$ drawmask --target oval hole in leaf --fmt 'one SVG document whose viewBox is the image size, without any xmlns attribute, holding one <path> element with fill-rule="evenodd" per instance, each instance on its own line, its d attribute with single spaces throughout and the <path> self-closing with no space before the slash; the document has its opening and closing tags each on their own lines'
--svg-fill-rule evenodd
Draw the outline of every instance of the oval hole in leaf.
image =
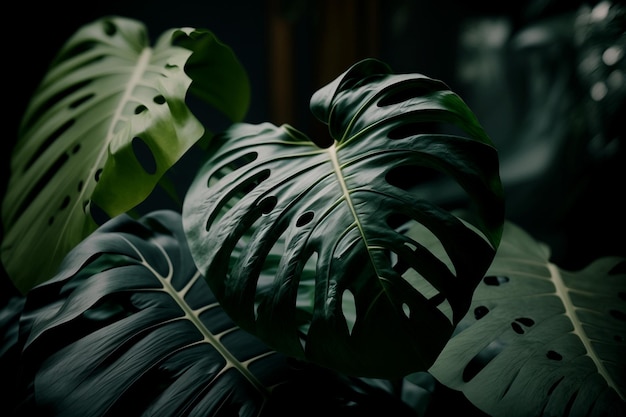
<svg viewBox="0 0 626 417">
<path fill-rule="evenodd" d="M 487 285 L 492 286 L 498 286 L 502 284 L 509 282 L 509 278 L 504 276 L 487 276 L 483 278 L 483 282 Z"/>
<path fill-rule="evenodd" d="M 535 323 L 535 321 L 533 319 L 525 317 L 519 317 L 521 318 L 516 318 L 516 321 L 521 323 L 526 326 L 529 327 L 533 326 Z"/>
<path fill-rule="evenodd" d="M 410 318 L 410 315 L 411 311 L 409 305 L 405 303 L 402 304 L 402 309 L 404 313 L 407 318 Z"/>
<path fill-rule="evenodd" d="M 342 295 L 342 310 L 348 329 L 349 334 L 351 334 L 355 324 L 357 315 L 356 310 L 355 299 L 353 294 L 350 290 L 346 289 Z"/>
<path fill-rule="evenodd" d="M 562 355 L 561 355 L 557 352 L 551 350 L 549 351 L 548 351 L 546 355 L 548 358 L 549 359 L 558 361 L 562 360 Z"/>
<path fill-rule="evenodd" d="M 481 319 L 487 314 L 488 314 L 489 310 L 487 307 L 483 306 L 479 306 L 474 309 L 474 316 L 476 320 L 480 320 Z"/>
<path fill-rule="evenodd" d="M 152 152 L 148 145 L 144 142 L 142 138 L 138 137 L 134 137 L 132 140 L 132 148 L 136 158 L 141 165 L 145 172 L 152 176 L 155 172 L 156 174 L 157 166 L 156 161 Z"/>
<path fill-rule="evenodd" d="M 258 207 L 260 210 L 262 214 L 267 214 L 271 212 L 274 208 L 276 206 L 278 199 L 274 196 L 268 196 L 263 199 L 258 203 Z"/>
<path fill-rule="evenodd" d="M 60 211 L 64 209 L 69 205 L 70 201 L 71 201 L 69 196 L 65 196 L 65 197 L 61 204 L 59 208 L 59 212 Z"/>
<path fill-rule="evenodd" d="M 314 213 L 311 211 L 307 211 L 299 216 L 296 222 L 296 227 L 301 227 L 311 222 L 314 217 Z"/>
<path fill-rule="evenodd" d="M 117 32 L 117 27 L 113 22 L 109 20 L 105 20 L 104 22 L 103 20 L 103 30 L 107 36 L 111 37 L 115 35 Z"/>
<path fill-rule="evenodd" d="M 516 322 L 512 322 L 511 325 L 511 326 L 516 333 L 519 334 L 524 334 L 525 332 L 523 328 L 520 324 Z"/>
</svg>

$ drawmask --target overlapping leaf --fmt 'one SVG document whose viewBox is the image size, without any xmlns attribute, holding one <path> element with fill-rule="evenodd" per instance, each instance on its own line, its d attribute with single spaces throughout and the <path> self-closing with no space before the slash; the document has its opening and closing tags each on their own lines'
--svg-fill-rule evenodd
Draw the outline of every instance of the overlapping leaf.
<svg viewBox="0 0 626 417">
<path fill-rule="evenodd" d="M 622 416 L 626 414 L 626 357 L 625 353 L 626 327 L 626 259 L 609 257 L 597 260 L 584 269 L 576 272 L 561 270 L 549 261 L 549 251 L 513 224 L 507 222 L 499 250 L 485 277 L 476 290 L 470 311 L 460 323 L 456 332 L 435 363 L 431 371 L 441 382 L 464 393 L 471 402 L 492 416 Z"/>
<path fill-rule="evenodd" d="M 310 140 L 290 126 L 237 124 L 214 140 L 211 155 L 189 190 L 183 205 L 183 221 L 194 259 L 222 305 L 239 325 L 262 338 L 269 345 L 288 354 L 351 374 L 382 377 L 397 376 L 429 367 L 468 308 L 472 292 L 492 260 L 500 237 L 503 207 L 496 152 L 482 128 L 461 99 L 440 82 L 418 74 L 396 75 L 382 61 L 362 60 L 312 97 L 311 111 L 328 126 L 331 137 Z M 471 224 L 461 220 L 444 207 L 426 181 L 435 174 L 458 186 L 475 213 Z M 435 235 L 452 267 L 421 246 L 420 239 L 405 236 L 399 226 L 409 222 L 422 224 L 426 233 Z M 452 125 L 460 134 L 450 133 Z"/>
<path fill-rule="evenodd" d="M 22 121 L 19 137 L 11 161 L 11 176 L 3 203 L 2 218 L 6 235 L 2 243 L 2 261 L 11 278 L 22 292 L 51 277 L 67 252 L 98 226 L 93 213 L 104 211 L 110 217 L 131 209 L 146 198 L 166 171 L 204 134 L 204 128 L 186 106 L 186 95 L 189 90 L 232 120 L 241 120 L 248 106 L 249 92 L 247 76 L 231 50 L 208 31 L 189 28 L 174 29 L 164 32 L 151 47 L 144 25 L 136 21 L 119 17 L 106 17 L 82 27 L 62 48 L 32 99 Z"/>
<path fill-rule="evenodd" d="M 215 301 L 193 263 L 185 246 L 179 243 L 183 237 L 179 214 L 165 211 L 152 214 L 139 223 L 123 215 L 106 224 L 69 254 L 56 277 L 29 292 L 21 326 L 24 340 L 24 375 L 33 379 L 32 390 L 35 410 L 46 410 L 51 415 L 104 415 L 118 409 L 120 414 L 137 415 L 143 412 L 172 416 L 185 410 L 202 415 L 229 415 L 227 410 L 243 410 L 241 415 L 255 415 L 267 399 L 271 387 L 286 368 L 283 356 L 274 353 L 249 335 L 235 327 Z"/>
<path fill-rule="evenodd" d="M 29 292 L 21 321 L 20 346 L 25 347 L 21 356 L 21 380 L 26 383 L 28 398 L 20 407 L 17 415 L 101 416 L 106 415 L 156 415 L 249 416 L 270 413 L 307 415 L 310 410 L 334 413 L 346 406 L 358 410 L 364 404 L 365 415 L 373 415 L 366 409 L 379 402 L 372 410 L 390 407 L 401 415 L 410 415 L 410 409 L 388 391 L 359 380 L 338 376 L 324 370 L 291 365 L 284 356 L 273 351 L 253 336 L 235 326 L 216 302 L 206 283 L 196 269 L 184 240 L 180 215 L 171 211 L 153 212 L 136 222 L 125 214 L 109 221 L 68 254 L 57 276 Z"/>
</svg>

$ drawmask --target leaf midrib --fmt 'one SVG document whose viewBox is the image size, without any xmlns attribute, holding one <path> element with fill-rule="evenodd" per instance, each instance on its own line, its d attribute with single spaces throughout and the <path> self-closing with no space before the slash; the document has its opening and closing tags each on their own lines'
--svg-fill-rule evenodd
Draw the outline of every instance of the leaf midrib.
<svg viewBox="0 0 626 417">
<path fill-rule="evenodd" d="M 369 314 L 370 309 L 375 305 L 377 300 L 384 294 L 389 297 L 385 287 L 382 283 L 386 279 L 379 274 L 370 252 L 370 247 L 362 223 L 360 222 L 358 214 L 350 196 L 350 192 L 343 176 L 336 149 L 337 144 L 336 142 L 328 148 L 328 154 L 332 163 L 334 171 L 342 192 L 345 201 L 354 218 L 355 224 L 358 229 L 370 259 L 370 263 L 373 267 L 377 276 L 381 282 L 381 287 L 380 291 L 369 306 L 365 316 Z"/>
<path fill-rule="evenodd" d="M 202 275 L 198 270 L 184 288 L 179 291 L 176 290 L 172 284 L 173 272 L 173 266 L 169 256 L 163 247 L 156 245 L 167 261 L 169 274 L 167 276 L 163 276 L 148 263 L 141 253 L 138 248 L 129 241 L 125 239 L 128 243 L 139 256 L 143 265 L 162 283 L 164 292 L 171 296 L 184 313 L 183 319 L 187 319 L 193 323 L 203 336 L 202 342 L 210 343 L 222 356 L 225 360 L 226 364 L 220 372 L 222 375 L 227 369 L 234 368 L 242 375 L 266 398 L 269 394 L 268 389 L 247 369 L 246 364 L 258 359 L 264 355 L 257 356 L 245 363 L 240 362 L 220 341 L 220 337 L 239 328 L 234 327 L 225 331 L 218 335 L 214 334 L 206 328 L 199 317 L 200 313 L 211 307 L 219 307 L 218 303 L 205 306 L 197 310 L 193 310 L 185 301 L 184 296 Z"/>
<path fill-rule="evenodd" d="M 599 373 L 605 380 L 610 387 L 623 399 L 624 398 L 617 385 L 609 373 L 593 347 L 590 340 L 585 331 L 583 326 L 576 313 L 577 308 L 570 297 L 568 288 L 564 282 L 558 268 L 553 263 L 548 263 L 548 267 L 550 271 L 555 287 L 557 295 L 563 303 L 565 310 L 565 314 L 571 321 L 574 328 L 573 333 L 579 337 L 585 348 L 588 356 L 592 359 Z"/>
<path fill-rule="evenodd" d="M 114 137 L 114 130 L 117 123 L 122 117 L 122 113 L 126 104 L 130 99 L 135 88 L 141 82 L 141 76 L 145 73 L 146 69 L 149 65 L 153 52 L 152 48 L 146 46 L 141 53 L 134 68 L 135 68 L 126 84 L 124 91 L 118 102 L 118 104 L 112 117 L 102 146 L 99 153 L 94 160 L 93 166 L 89 171 L 87 178 L 94 179 L 96 172 L 101 166 L 101 164 L 108 154 L 110 145 Z M 78 197 L 66 216 L 63 226 L 61 230 L 65 231 L 69 230 L 68 224 L 74 219 L 73 213 L 78 209 L 82 207 L 85 195 L 89 192 L 93 193 L 97 184 L 93 187 L 85 186 L 79 193 Z M 58 238 L 56 242 L 53 253 L 55 254 L 59 252 L 59 247 L 65 239 Z"/>
</svg>

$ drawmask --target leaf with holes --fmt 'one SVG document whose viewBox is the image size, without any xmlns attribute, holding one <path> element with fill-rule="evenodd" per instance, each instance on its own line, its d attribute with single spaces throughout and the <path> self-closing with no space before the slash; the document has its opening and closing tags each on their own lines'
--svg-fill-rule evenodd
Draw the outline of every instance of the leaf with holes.
<svg viewBox="0 0 626 417">
<path fill-rule="evenodd" d="M 428 368 L 469 306 L 471 295 L 493 258 L 502 231 L 503 205 L 496 150 L 467 106 L 442 83 L 418 74 L 394 75 L 383 62 L 370 59 L 359 62 L 311 98 L 312 113 L 328 125 L 332 140 L 317 139 L 314 143 L 290 126 L 236 124 L 213 141 L 214 151 L 193 182 L 183 204 L 183 222 L 193 256 L 225 310 L 242 327 L 255 334 L 275 349 L 346 373 L 365 376 L 390 377 Z M 434 198 L 427 180 L 440 174 L 462 190 L 474 210 L 473 225 L 460 219 Z M 416 240 L 404 235 L 400 226 L 415 221 L 436 236 L 454 266 L 449 268 Z M 443 315 L 441 305 L 450 305 L 452 314 Z M 447 133 L 454 125 L 463 135 Z"/>
<path fill-rule="evenodd" d="M 94 218 L 96 207 L 113 216 L 131 209 L 147 197 L 163 175 L 204 134 L 204 128 L 188 109 L 185 100 L 188 89 L 233 120 L 240 121 L 247 109 L 249 97 L 247 76 L 231 50 L 207 31 L 188 28 L 168 30 L 150 47 L 144 26 L 133 20 L 114 17 L 99 20 L 81 28 L 62 48 L 32 99 L 22 121 L 18 139 L 11 161 L 11 175 L 3 205 L 2 218 L 6 235 L 2 244 L 2 261 L 14 283 L 24 293 L 34 285 L 51 277 L 65 254 L 98 226 Z"/>
<path fill-rule="evenodd" d="M 20 406 L 18 415 L 100 416 L 105 415 L 157 415 L 254 416 L 268 409 L 269 415 L 285 415 L 287 410 L 299 415 L 299 407 L 310 406 L 319 412 L 333 412 L 333 408 L 362 405 L 366 410 L 378 401 L 378 411 L 390 407 L 402 415 L 410 415 L 408 408 L 388 390 L 322 370 L 304 366 L 294 367 L 286 357 L 270 349 L 255 337 L 235 326 L 218 304 L 196 268 L 185 243 L 180 214 L 172 211 L 157 211 L 136 220 L 122 214 L 106 223 L 67 255 L 57 276 L 29 292 L 20 323 L 20 339 L 23 346 L 20 381 L 24 381 L 26 400 Z M 296 394 L 291 387 L 307 382 L 307 389 Z M 314 376 L 327 382 L 320 385 Z"/>
<path fill-rule="evenodd" d="M 564 271 L 549 262 L 549 251 L 513 224 L 507 222 L 497 254 L 485 277 L 476 290 L 470 311 L 462 321 L 430 371 L 443 383 L 457 390 L 462 390 L 471 402 L 492 416 L 557 416 L 584 415 L 623 416 L 626 410 L 626 357 L 624 353 L 626 334 L 626 258 L 603 258 L 576 272 Z"/>
</svg>

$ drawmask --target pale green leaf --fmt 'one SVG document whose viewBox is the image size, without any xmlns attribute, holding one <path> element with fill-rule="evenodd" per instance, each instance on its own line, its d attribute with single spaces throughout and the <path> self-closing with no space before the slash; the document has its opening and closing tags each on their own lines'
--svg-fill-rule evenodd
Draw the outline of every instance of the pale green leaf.
<svg viewBox="0 0 626 417">
<path fill-rule="evenodd" d="M 235 120 L 240 120 L 247 108 L 249 91 L 246 75 L 230 49 L 221 43 L 209 31 L 187 28 L 167 30 L 151 47 L 144 25 L 136 21 L 119 17 L 106 17 L 80 28 L 61 49 L 31 100 L 21 124 L 18 140 L 11 158 L 11 174 L 2 208 L 2 218 L 5 234 L 2 244 L 2 261 L 10 277 L 22 292 L 51 277 L 66 253 L 98 226 L 96 220 L 128 211 L 147 197 L 163 175 L 206 131 L 187 106 L 186 97 L 191 84 L 204 87 L 201 98 Z"/>
<path fill-rule="evenodd" d="M 506 223 L 502 240 L 494 261 L 475 293 L 470 311 L 458 326 L 454 335 L 430 370 L 441 382 L 464 393 L 471 402 L 492 416 L 512 417 L 519 416 L 623 416 L 626 409 L 625 397 L 626 393 L 626 258 L 611 257 L 599 259 L 580 271 L 565 271 L 550 262 L 547 247 L 537 242 L 512 223 Z"/>
</svg>

